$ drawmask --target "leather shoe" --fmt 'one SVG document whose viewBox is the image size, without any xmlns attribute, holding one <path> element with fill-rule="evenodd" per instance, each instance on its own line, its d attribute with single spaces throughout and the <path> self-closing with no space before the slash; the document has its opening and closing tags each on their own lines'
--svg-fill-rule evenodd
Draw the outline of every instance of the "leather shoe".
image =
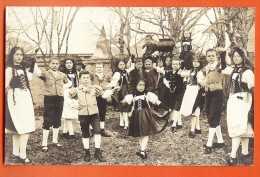
<svg viewBox="0 0 260 177">
<path fill-rule="evenodd" d="M 189 134 L 188 134 L 190 138 L 195 138 L 195 132 L 191 131 L 189 131 Z"/>
<path fill-rule="evenodd" d="M 95 150 L 94 158 L 98 160 L 100 161 L 98 162 L 106 162 L 107 161 L 102 155 L 102 153 L 100 149 L 96 150 L 98 149 Z"/>
<path fill-rule="evenodd" d="M 216 143 L 216 142 L 212 144 L 212 148 L 223 148 L 225 145 L 225 143 Z"/>
<path fill-rule="evenodd" d="M 104 137 L 111 137 L 111 135 L 107 133 L 106 133 L 104 129 L 101 129 L 101 136 Z"/>
<path fill-rule="evenodd" d="M 148 157 L 146 152 L 144 151 L 139 151 L 135 153 L 137 154 L 136 155 L 140 156 L 142 159 L 147 159 Z"/>
<path fill-rule="evenodd" d="M 177 131 L 176 127 L 171 127 L 171 132 L 173 133 L 177 132 Z"/>
<path fill-rule="evenodd" d="M 201 130 L 195 129 L 195 134 L 201 134 Z"/>
<path fill-rule="evenodd" d="M 85 149 L 85 153 L 84 160 L 85 162 L 89 162 L 90 160 L 90 153 L 89 149 Z"/>
<path fill-rule="evenodd" d="M 235 158 L 229 157 L 227 160 L 228 165 L 231 166 L 235 166 L 238 162 L 237 158 Z"/>
<path fill-rule="evenodd" d="M 204 152 L 204 154 L 208 154 L 212 153 L 212 147 L 210 147 L 206 146 Z"/>
</svg>

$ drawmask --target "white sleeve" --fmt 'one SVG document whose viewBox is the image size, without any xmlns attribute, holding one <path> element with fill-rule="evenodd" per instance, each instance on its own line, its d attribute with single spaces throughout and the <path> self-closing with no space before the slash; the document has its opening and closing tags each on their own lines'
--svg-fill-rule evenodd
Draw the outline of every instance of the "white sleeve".
<svg viewBox="0 0 260 177">
<path fill-rule="evenodd" d="M 120 73 L 119 72 L 115 72 L 112 78 L 110 83 L 107 85 L 110 87 L 116 87 L 117 86 L 120 79 Z"/>
<path fill-rule="evenodd" d="M 231 75 L 231 74 L 233 71 L 235 69 L 229 66 L 228 66 L 223 70 L 221 72 L 226 75 Z"/>
<path fill-rule="evenodd" d="M 124 99 L 127 103 L 128 104 L 130 105 L 132 103 L 133 99 L 133 95 L 131 94 L 129 94 L 125 96 Z"/>
<path fill-rule="evenodd" d="M 113 91 L 111 90 L 105 90 L 102 96 L 102 98 L 106 99 L 112 96 L 113 95 Z"/>
<path fill-rule="evenodd" d="M 166 74 L 165 73 L 164 67 L 161 67 L 157 66 L 156 69 L 158 73 Z"/>
<path fill-rule="evenodd" d="M 202 71 L 199 71 L 197 74 L 197 80 L 200 85 L 204 85 L 205 79 L 205 77 Z"/>
<path fill-rule="evenodd" d="M 38 66 L 37 63 L 35 63 L 34 68 L 34 72 L 32 72 L 38 76 L 41 76 L 42 75 L 42 71 L 41 70 Z"/>
<path fill-rule="evenodd" d="M 164 77 L 163 82 L 166 86 L 168 88 L 170 88 L 169 83 L 170 82 L 166 80 L 166 77 L 165 79 Z"/>
<path fill-rule="evenodd" d="M 252 70 L 249 69 L 247 70 L 242 74 L 242 78 L 241 81 L 247 83 L 248 84 L 248 88 L 251 89 L 253 86 L 254 88 L 254 72 L 253 74 Z"/>
<path fill-rule="evenodd" d="M 147 95 L 149 103 L 150 102 L 154 104 L 160 105 L 159 104 L 162 102 L 160 101 L 159 101 L 158 97 L 153 93 L 152 92 L 148 92 Z"/>
</svg>

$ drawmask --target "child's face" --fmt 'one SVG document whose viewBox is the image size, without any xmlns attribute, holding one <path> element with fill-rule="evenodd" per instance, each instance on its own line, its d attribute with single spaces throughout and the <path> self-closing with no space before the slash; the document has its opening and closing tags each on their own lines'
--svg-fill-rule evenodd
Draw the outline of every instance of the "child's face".
<svg viewBox="0 0 260 177">
<path fill-rule="evenodd" d="M 96 64 L 95 71 L 98 73 L 102 73 L 104 69 L 103 64 Z"/>
<path fill-rule="evenodd" d="M 13 58 L 14 65 L 18 65 L 22 62 L 23 58 L 23 52 L 20 50 L 18 50 L 14 53 Z"/>
<path fill-rule="evenodd" d="M 174 71 L 178 70 L 180 67 L 180 61 L 176 60 L 173 60 L 172 63 L 172 67 Z"/>
<path fill-rule="evenodd" d="M 199 60 L 195 59 L 193 61 L 193 67 L 195 68 L 197 68 L 201 65 L 200 64 Z"/>
<path fill-rule="evenodd" d="M 190 36 L 190 35 L 189 31 L 184 31 L 184 36 L 185 38 L 189 38 Z"/>
<path fill-rule="evenodd" d="M 152 40 L 150 37 L 147 37 L 145 38 L 146 44 L 150 44 Z"/>
<path fill-rule="evenodd" d="M 243 59 L 242 58 L 239 54 L 238 52 L 235 52 L 233 56 L 233 61 L 235 65 L 239 65 L 242 64 Z"/>
<path fill-rule="evenodd" d="M 216 53 L 215 51 L 209 51 L 208 53 L 207 51 L 206 58 L 206 59 L 209 64 L 213 64 L 216 60 L 217 62 L 217 58 Z"/>
<path fill-rule="evenodd" d="M 150 69 L 152 68 L 152 62 L 150 61 L 146 61 L 144 65 L 145 69 L 149 70 Z"/>
<path fill-rule="evenodd" d="M 91 84 L 91 78 L 89 74 L 82 74 L 80 80 L 81 83 L 85 85 L 88 84 L 86 85 Z"/>
<path fill-rule="evenodd" d="M 121 61 L 120 61 L 118 65 L 118 68 L 123 71 L 125 68 L 125 63 Z"/>
<path fill-rule="evenodd" d="M 143 81 L 139 81 L 139 84 L 138 82 L 136 89 L 138 90 L 136 91 L 143 92 L 145 89 L 145 82 Z"/>
<path fill-rule="evenodd" d="M 171 58 L 167 57 L 169 58 L 166 58 L 165 62 L 166 66 L 170 66 L 171 64 Z"/>
<path fill-rule="evenodd" d="M 158 61 L 158 66 L 161 67 L 163 66 L 163 61 L 161 60 Z"/>
<path fill-rule="evenodd" d="M 143 63 L 141 62 L 137 62 L 136 64 L 135 62 L 135 66 L 137 69 L 141 69 L 143 67 Z"/>
<path fill-rule="evenodd" d="M 65 66 L 67 70 L 72 70 L 73 66 L 73 62 L 70 60 L 66 60 Z"/>
<path fill-rule="evenodd" d="M 52 59 L 49 64 L 49 68 L 53 70 L 53 71 L 57 71 L 59 67 L 59 60 L 55 59 Z"/>
</svg>

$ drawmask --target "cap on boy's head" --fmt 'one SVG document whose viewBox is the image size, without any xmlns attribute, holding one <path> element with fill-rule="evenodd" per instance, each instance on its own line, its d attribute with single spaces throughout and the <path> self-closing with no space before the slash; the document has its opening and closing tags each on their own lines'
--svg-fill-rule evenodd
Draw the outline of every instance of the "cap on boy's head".
<svg viewBox="0 0 260 177">
<path fill-rule="evenodd" d="M 135 59 L 135 63 L 140 63 L 141 62 L 142 63 L 143 62 L 142 59 Z"/>
</svg>

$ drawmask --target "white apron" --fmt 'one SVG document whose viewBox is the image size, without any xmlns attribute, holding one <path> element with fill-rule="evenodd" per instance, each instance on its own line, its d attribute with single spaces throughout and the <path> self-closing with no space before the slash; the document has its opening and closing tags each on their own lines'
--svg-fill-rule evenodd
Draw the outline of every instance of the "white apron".
<svg viewBox="0 0 260 177">
<path fill-rule="evenodd" d="M 188 116 L 192 114 L 192 110 L 196 100 L 198 94 L 199 88 L 199 86 L 195 85 L 188 85 L 185 92 L 182 102 L 182 104 L 180 109 L 180 113 L 185 116 Z"/>
</svg>

